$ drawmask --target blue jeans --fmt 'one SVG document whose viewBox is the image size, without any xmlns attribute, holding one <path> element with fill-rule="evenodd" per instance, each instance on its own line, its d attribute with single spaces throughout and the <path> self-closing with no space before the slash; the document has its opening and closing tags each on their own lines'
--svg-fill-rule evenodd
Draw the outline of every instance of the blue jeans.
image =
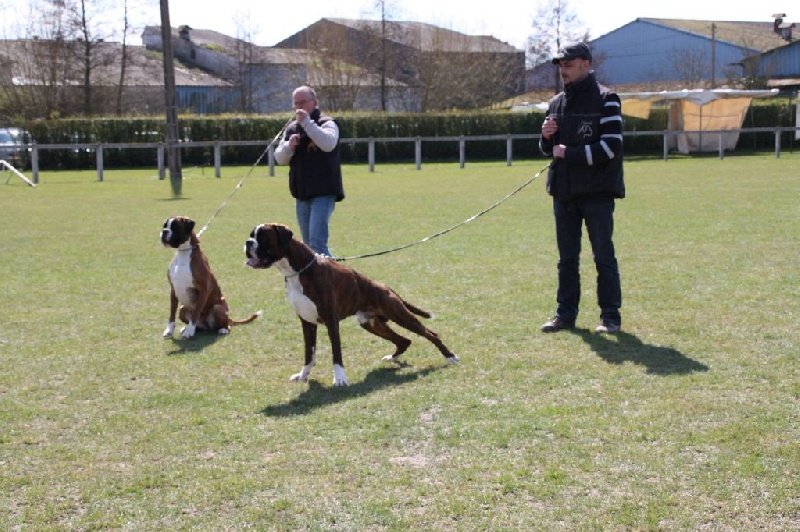
<svg viewBox="0 0 800 532">
<path fill-rule="evenodd" d="M 332 195 L 316 196 L 309 200 L 296 200 L 296 214 L 302 237 L 303 242 L 310 246 L 317 253 L 330 257 L 332 256 L 328 247 L 329 230 L 328 226 L 335 207 L 336 196 Z"/>
<path fill-rule="evenodd" d="M 553 200 L 555 219 L 557 244 L 559 253 L 558 272 L 557 315 L 566 320 L 575 320 L 578 314 L 581 290 L 579 263 L 583 223 L 587 229 L 597 273 L 597 298 L 601 313 L 600 318 L 621 325 L 621 316 L 619 310 L 622 302 L 620 276 L 612 238 L 613 234 L 615 201 L 613 197 L 602 198 L 586 197 L 568 201 Z"/>
</svg>

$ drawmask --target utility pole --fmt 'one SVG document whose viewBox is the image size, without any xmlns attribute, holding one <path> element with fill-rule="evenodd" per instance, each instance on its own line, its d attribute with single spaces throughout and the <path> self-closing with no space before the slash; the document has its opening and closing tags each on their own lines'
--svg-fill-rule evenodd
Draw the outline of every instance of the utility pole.
<svg viewBox="0 0 800 532">
<path fill-rule="evenodd" d="M 176 104 L 176 96 L 174 64 L 171 39 L 172 35 L 169 11 L 168 0 L 160 0 L 161 24 L 166 112 L 167 138 L 167 159 L 173 196 L 180 196 L 182 192 L 182 175 L 180 151 L 178 145 L 178 128 Z"/>
<path fill-rule="evenodd" d="M 715 46 L 716 42 L 715 35 L 716 25 L 712 21 L 711 30 L 711 90 L 715 89 L 715 73 L 716 67 Z"/>
</svg>

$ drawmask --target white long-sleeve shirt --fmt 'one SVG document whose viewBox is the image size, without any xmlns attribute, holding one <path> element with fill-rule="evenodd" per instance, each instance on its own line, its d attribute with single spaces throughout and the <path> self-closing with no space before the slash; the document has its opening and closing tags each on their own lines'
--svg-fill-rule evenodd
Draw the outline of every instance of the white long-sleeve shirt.
<svg viewBox="0 0 800 532">
<path fill-rule="evenodd" d="M 309 116 L 304 123 L 299 124 L 304 130 L 308 136 L 320 150 L 327 152 L 331 152 L 337 145 L 339 138 L 339 129 L 337 124 L 332 120 L 328 120 L 320 126 L 315 123 Z M 295 150 L 290 144 L 288 139 L 283 139 L 279 144 L 274 153 L 276 163 L 280 165 L 288 164 L 294 154 Z"/>
</svg>

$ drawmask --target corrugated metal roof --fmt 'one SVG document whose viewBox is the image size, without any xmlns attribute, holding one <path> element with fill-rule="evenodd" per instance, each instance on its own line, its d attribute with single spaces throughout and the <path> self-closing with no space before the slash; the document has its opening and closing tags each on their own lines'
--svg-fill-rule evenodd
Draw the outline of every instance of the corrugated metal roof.
<svg viewBox="0 0 800 532">
<path fill-rule="evenodd" d="M 518 53 L 518 49 L 492 36 L 484 35 L 469 35 L 426 23 L 409 21 L 386 21 L 386 35 L 389 40 L 425 51 L 464 52 L 471 52 Z M 331 18 L 325 18 L 325 20 L 354 29 L 368 31 L 377 34 L 381 31 L 382 21 L 378 20 Z"/>
<path fill-rule="evenodd" d="M 142 46 L 130 46 L 126 48 L 128 55 L 125 78 L 125 87 L 154 87 L 163 86 L 163 55 L 159 52 L 151 51 Z M 95 45 L 95 60 L 92 72 L 92 84 L 99 86 L 116 86 L 119 82 L 121 59 L 121 43 L 103 42 Z M 202 86 L 225 87 L 234 86 L 231 82 L 175 61 L 175 76 L 176 86 Z M 34 40 L 0 40 L 0 55 L 18 64 L 25 64 L 35 47 L 53 46 L 53 41 L 38 39 Z M 66 79 L 64 83 L 71 85 L 83 85 L 82 70 L 75 68 L 74 79 Z M 34 85 L 42 83 L 41 80 L 25 78 L 17 74 L 13 82 L 22 85 Z M 26 69 L 13 69 L 17 72 L 24 72 Z"/>
<path fill-rule="evenodd" d="M 712 38 L 712 24 L 714 28 L 714 39 L 763 52 L 771 49 L 789 44 L 779 34 L 774 32 L 773 22 L 723 21 L 644 18 L 639 18 L 636 20 L 649 22 L 685 31 L 708 38 Z"/>
<path fill-rule="evenodd" d="M 197 47 L 209 49 L 230 57 L 237 58 L 237 50 L 248 46 L 251 53 L 250 62 L 258 64 L 306 64 L 315 58 L 317 54 L 311 50 L 290 49 L 259 46 L 212 30 L 204 29 L 196 29 L 185 26 L 177 28 L 172 28 L 173 39 L 180 40 L 181 28 L 187 28 L 189 40 Z M 161 34 L 159 26 L 146 26 L 143 32 L 143 41 L 148 35 L 155 36 L 160 43 Z"/>
</svg>

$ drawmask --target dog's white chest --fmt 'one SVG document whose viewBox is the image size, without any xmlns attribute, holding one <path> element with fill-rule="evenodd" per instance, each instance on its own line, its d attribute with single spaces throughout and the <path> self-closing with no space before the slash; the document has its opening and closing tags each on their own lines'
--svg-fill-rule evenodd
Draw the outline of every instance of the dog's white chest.
<svg viewBox="0 0 800 532">
<path fill-rule="evenodd" d="M 302 286 L 297 277 L 291 277 L 286 279 L 286 291 L 289 304 L 296 313 L 300 317 L 307 322 L 316 324 L 319 320 L 317 308 L 313 301 L 304 294 Z"/>
<path fill-rule="evenodd" d="M 191 250 L 179 250 L 176 254 L 169 268 L 168 272 L 169 278 L 179 302 L 183 305 L 191 305 L 194 297 L 193 287 L 193 280 L 190 263 L 191 257 Z"/>
<path fill-rule="evenodd" d="M 291 268 L 287 259 L 284 258 L 275 262 L 275 268 L 284 275 L 286 291 L 287 297 L 289 304 L 298 316 L 307 322 L 315 324 L 319 323 L 319 317 L 316 305 L 313 301 L 304 294 L 303 288 L 298 277 L 298 272 Z"/>
</svg>

